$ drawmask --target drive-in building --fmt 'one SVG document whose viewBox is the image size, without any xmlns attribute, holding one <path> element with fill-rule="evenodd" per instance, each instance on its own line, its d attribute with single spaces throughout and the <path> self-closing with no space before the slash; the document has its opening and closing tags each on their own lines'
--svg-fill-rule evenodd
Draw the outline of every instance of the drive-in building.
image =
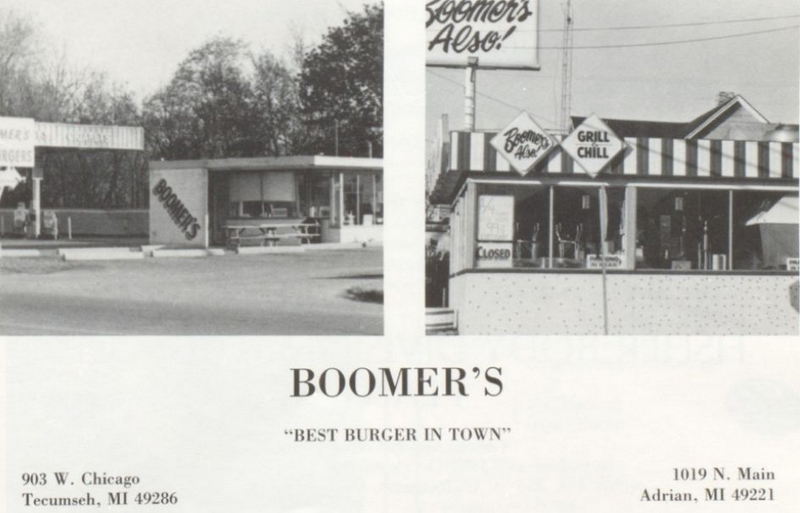
<svg viewBox="0 0 800 513">
<path fill-rule="evenodd" d="M 605 119 L 605 124 L 623 143 L 623 150 L 592 178 L 558 143 L 527 173 L 516 173 L 491 143 L 498 131 L 452 132 L 443 146 L 448 169 L 439 178 L 433 201 L 450 205 L 449 307 L 455 310 L 459 334 L 663 334 L 798 334 L 798 158 L 797 127 L 770 123 L 742 97 L 737 96 L 687 123 L 672 123 Z M 584 118 L 573 118 L 574 126 L 582 124 Z"/>
<path fill-rule="evenodd" d="M 149 236 L 151 244 L 185 247 L 202 247 L 245 244 L 274 245 L 312 242 L 378 242 L 382 240 L 383 200 L 382 159 L 372 158 L 320 156 L 289 156 L 282 157 L 238 158 L 150 162 L 150 189 Z"/>
</svg>

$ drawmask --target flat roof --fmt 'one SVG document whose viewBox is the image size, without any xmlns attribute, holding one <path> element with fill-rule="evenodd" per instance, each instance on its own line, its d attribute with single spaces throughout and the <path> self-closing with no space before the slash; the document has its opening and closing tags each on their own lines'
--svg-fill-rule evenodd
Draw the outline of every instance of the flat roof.
<svg viewBox="0 0 800 513">
<path fill-rule="evenodd" d="M 149 161 L 150 169 L 165 170 L 195 169 L 202 168 L 215 171 L 269 170 L 306 169 L 318 168 L 344 170 L 383 170 L 383 162 L 381 158 L 329 156 L 317 155 L 319 156 L 295 156 L 211 159 L 160 161 Z"/>
</svg>

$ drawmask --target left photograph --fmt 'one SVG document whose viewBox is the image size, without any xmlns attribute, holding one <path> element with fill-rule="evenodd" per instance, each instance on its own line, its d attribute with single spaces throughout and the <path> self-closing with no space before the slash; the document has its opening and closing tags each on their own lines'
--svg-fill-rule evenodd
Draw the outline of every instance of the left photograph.
<svg viewBox="0 0 800 513">
<path fill-rule="evenodd" d="M 113 3 L 92 1 L 7 0 L 0 8 L 0 226 L 0 335 L 381 335 L 383 331 L 383 3 L 353 0 L 283 3 L 237 0 L 220 4 L 200 1 Z"/>
</svg>

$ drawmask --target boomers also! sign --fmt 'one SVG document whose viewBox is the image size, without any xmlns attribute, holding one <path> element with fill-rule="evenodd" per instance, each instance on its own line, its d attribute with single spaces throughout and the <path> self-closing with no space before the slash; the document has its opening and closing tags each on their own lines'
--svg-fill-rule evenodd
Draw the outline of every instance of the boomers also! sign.
<svg viewBox="0 0 800 513">
<path fill-rule="evenodd" d="M 524 175 L 557 144 L 556 140 L 536 123 L 528 113 L 524 112 L 518 116 L 489 142 L 509 163 L 519 174 Z"/>
<path fill-rule="evenodd" d="M 477 58 L 477 66 L 481 68 L 538 69 L 538 0 L 429 0 L 426 5 L 427 64 L 432 66 L 461 67 L 467 66 L 471 57 Z"/>
</svg>

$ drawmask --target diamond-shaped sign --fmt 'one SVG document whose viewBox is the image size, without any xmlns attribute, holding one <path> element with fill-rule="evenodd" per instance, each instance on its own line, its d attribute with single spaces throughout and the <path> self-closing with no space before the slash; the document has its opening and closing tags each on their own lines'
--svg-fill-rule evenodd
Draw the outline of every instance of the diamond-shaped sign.
<svg viewBox="0 0 800 513">
<path fill-rule="evenodd" d="M 567 137 L 561 143 L 562 148 L 593 178 L 624 148 L 624 141 L 617 136 L 597 115 L 593 114 L 587 118 Z"/>
<path fill-rule="evenodd" d="M 494 137 L 490 143 L 509 163 L 519 174 L 524 175 L 553 148 L 557 145 L 557 141 L 548 133 L 537 124 L 527 112 L 522 112 L 505 128 Z"/>
</svg>

